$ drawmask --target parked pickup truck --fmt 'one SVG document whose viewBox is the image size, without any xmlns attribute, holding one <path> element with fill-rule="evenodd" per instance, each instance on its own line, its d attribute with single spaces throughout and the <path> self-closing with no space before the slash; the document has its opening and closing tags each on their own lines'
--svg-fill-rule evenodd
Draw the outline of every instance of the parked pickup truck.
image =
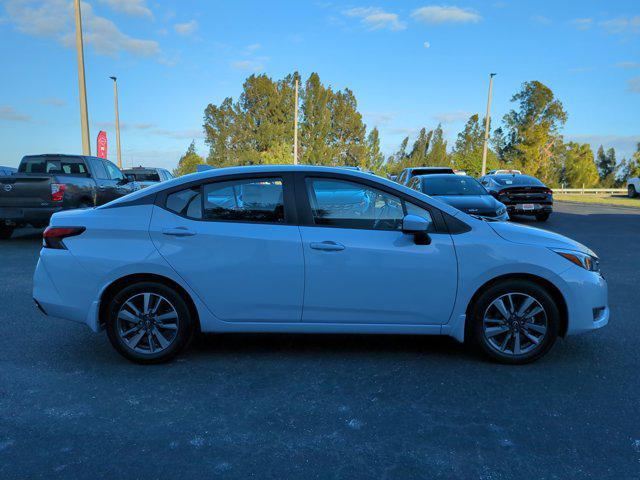
<svg viewBox="0 0 640 480">
<path fill-rule="evenodd" d="M 640 195 L 640 177 L 635 177 L 637 178 L 632 178 L 628 179 L 627 185 L 628 195 L 629 198 L 633 198 L 639 195 Z"/>
<path fill-rule="evenodd" d="M 0 239 L 6 239 L 11 236 L 15 228 L 30 225 L 36 227 L 43 227 L 47 225 L 52 214 L 61 210 L 92 207 L 106 203 L 134 191 L 133 186 L 118 168 L 108 160 L 89 156 L 54 154 L 24 156 L 21 161 L 17 173 L 0 177 Z"/>
</svg>

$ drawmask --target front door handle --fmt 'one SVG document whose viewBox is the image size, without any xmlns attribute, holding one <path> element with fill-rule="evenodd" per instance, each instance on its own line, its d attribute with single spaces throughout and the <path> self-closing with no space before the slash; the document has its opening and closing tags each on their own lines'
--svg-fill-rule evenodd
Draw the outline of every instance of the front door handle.
<svg viewBox="0 0 640 480">
<path fill-rule="evenodd" d="M 185 227 L 178 227 L 174 228 L 163 229 L 162 232 L 165 235 L 171 236 L 182 237 L 192 236 L 196 235 L 196 232 L 192 231 Z"/>
<path fill-rule="evenodd" d="M 322 242 L 314 242 L 310 243 L 310 248 L 318 250 L 327 251 L 340 251 L 345 249 L 345 246 L 339 243 L 331 241 L 324 241 Z"/>
</svg>

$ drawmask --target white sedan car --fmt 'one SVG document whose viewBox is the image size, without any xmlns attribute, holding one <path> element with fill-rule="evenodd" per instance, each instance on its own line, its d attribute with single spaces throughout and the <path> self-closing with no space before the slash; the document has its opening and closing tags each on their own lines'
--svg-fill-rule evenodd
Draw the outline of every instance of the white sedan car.
<svg viewBox="0 0 640 480">
<path fill-rule="evenodd" d="M 45 314 L 84 323 L 95 332 L 105 329 L 115 349 L 130 360 L 149 364 L 170 359 L 186 346 L 194 332 L 261 332 L 426 334 L 447 335 L 470 343 L 495 361 L 515 364 L 537 360 L 551 348 L 557 337 L 589 331 L 608 324 L 607 284 L 600 274 L 596 255 L 588 248 L 559 234 L 520 225 L 475 218 L 424 194 L 370 174 L 340 168 L 271 166 L 221 169 L 188 175 L 137 192 L 97 208 L 55 213 L 46 232 L 34 278 L 33 297 Z"/>
</svg>

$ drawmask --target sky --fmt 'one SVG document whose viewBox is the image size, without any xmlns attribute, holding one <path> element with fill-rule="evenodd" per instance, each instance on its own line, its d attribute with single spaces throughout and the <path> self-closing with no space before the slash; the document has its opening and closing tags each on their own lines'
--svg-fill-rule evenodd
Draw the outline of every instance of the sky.
<svg viewBox="0 0 640 480">
<path fill-rule="evenodd" d="M 110 159 L 116 158 L 112 75 L 118 77 L 122 151 L 124 166 L 139 165 L 173 168 L 193 139 L 200 154 L 207 154 L 202 128 L 204 108 L 210 103 L 218 104 L 226 97 L 238 98 L 247 75 L 264 73 L 276 79 L 298 70 L 304 79 L 316 71 L 325 85 L 353 90 L 368 128 L 379 127 L 383 152 L 392 154 L 406 135 L 413 139 L 421 127 L 433 128 L 440 122 L 451 145 L 471 113 L 485 114 L 489 73 L 495 72 L 492 113 L 494 128 L 513 106 L 510 100 L 524 81 L 538 80 L 550 87 L 565 106 L 569 118 L 562 132 L 566 139 L 617 148 L 618 158 L 631 155 L 640 139 L 640 1 L 634 0 L 529 0 L 394 1 L 362 2 L 295 1 L 91 0 L 82 3 L 86 73 L 92 154 L 99 129 L 108 132 Z M 81 139 L 73 3 L 69 0 L 0 0 L 0 165 L 16 166 L 24 154 L 81 152 Z"/>
</svg>

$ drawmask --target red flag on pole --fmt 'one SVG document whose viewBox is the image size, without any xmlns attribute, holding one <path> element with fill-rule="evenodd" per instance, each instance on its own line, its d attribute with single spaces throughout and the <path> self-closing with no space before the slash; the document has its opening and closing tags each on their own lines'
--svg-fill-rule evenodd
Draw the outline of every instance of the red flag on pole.
<svg viewBox="0 0 640 480">
<path fill-rule="evenodd" d="M 97 138 L 97 156 L 101 158 L 107 158 L 107 135 L 105 131 L 99 131 Z"/>
</svg>

